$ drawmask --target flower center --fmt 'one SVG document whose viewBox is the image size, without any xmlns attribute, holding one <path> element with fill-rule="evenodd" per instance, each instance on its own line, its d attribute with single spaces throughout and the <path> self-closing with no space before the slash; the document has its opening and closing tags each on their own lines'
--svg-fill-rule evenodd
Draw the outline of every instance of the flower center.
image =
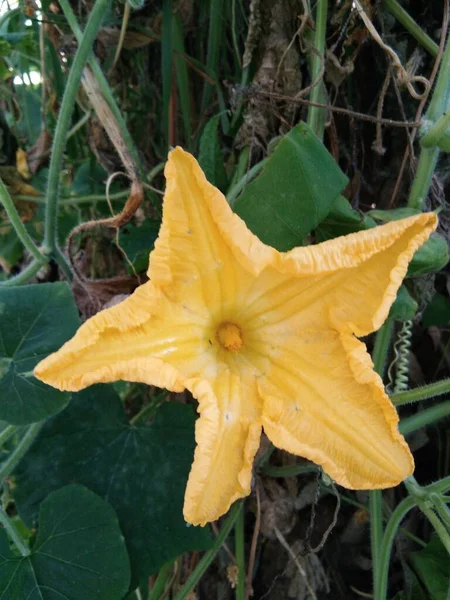
<svg viewBox="0 0 450 600">
<path fill-rule="evenodd" d="M 237 352 L 241 348 L 242 344 L 242 336 L 241 329 L 236 324 L 228 322 L 224 322 L 219 325 L 216 334 L 216 338 L 223 348 L 232 352 Z"/>
</svg>

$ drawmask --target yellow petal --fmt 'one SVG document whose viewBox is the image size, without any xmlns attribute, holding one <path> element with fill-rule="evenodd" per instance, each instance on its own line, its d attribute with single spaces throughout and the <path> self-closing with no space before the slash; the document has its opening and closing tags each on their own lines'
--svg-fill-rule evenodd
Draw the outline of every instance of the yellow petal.
<svg viewBox="0 0 450 600">
<path fill-rule="evenodd" d="M 191 303 L 226 312 L 235 307 L 247 284 L 249 272 L 259 272 L 277 256 L 277 252 L 261 243 L 247 228 L 241 219 L 232 212 L 222 193 L 208 182 L 194 157 L 177 147 L 170 154 L 165 170 L 167 182 L 163 210 L 163 222 L 155 248 L 151 254 L 148 275 L 154 284 L 164 288 L 173 300 L 186 302 L 187 294 Z"/>
<path fill-rule="evenodd" d="M 339 328 L 347 328 L 359 336 L 367 335 L 380 327 L 386 318 L 415 251 L 424 243 L 436 228 L 438 221 L 435 213 L 426 213 L 389 223 L 385 225 L 331 240 L 315 246 L 296 248 L 282 256 L 281 272 L 303 278 L 309 276 L 300 294 L 308 287 L 303 300 L 308 303 L 310 297 L 320 293 L 319 297 L 313 299 L 315 304 L 326 308 L 334 324 L 339 323 Z"/>
<path fill-rule="evenodd" d="M 269 438 L 278 447 L 311 460 L 319 465 L 339 484 L 352 489 L 374 489 L 395 486 L 413 472 L 414 464 L 409 448 L 398 430 L 398 416 L 385 391 L 380 377 L 374 372 L 371 359 L 366 350 L 365 345 L 349 334 L 322 330 L 305 330 L 303 334 L 279 340 L 277 346 L 269 351 L 272 366 L 260 381 L 260 392 L 263 398 L 263 427 Z"/>
<path fill-rule="evenodd" d="M 436 228 L 437 218 L 432 212 L 397 221 L 366 231 L 338 238 L 313 246 L 297 248 L 281 256 L 275 266 L 266 268 L 252 283 L 247 290 L 238 318 L 248 323 L 248 331 L 257 331 L 264 327 L 267 338 L 292 334 L 293 329 L 300 332 L 306 327 L 334 328 L 364 336 L 379 328 L 386 318 L 414 253 Z"/>
<path fill-rule="evenodd" d="M 114 307 L 101 311 L 82 325 L 74 337 L 59 350 L 42 361 L 35 368 L 35 377 L 61 390 L 77 391 L 95 383 L 115 381 L 121 379 L 145 383 L 181 392 L 184 388 L 184 375 L 180 375 L 180 370 L 192 377 L 200 375 L 208 359 L 206 352 L 209 348 L 203 317 L 173 305 L 149 282 L 140 287 L 127 299 Z"/>
<path fill-rule="evenodd" d="M 186 521 L 195 525 L 203 525 L 218 518 L 226 512 L 234 501 L 249 494 L 251 489 L 252 462 L 259 446 L 261 430 L 261 401 L 257 394 L 255 380 L 245 378 L 227 368 L 214 379 L 212 383 L 198 379 L 190 381 L 187 385 L 199 403 L 198 409 L 200 416 L 197 421 L 195 435 L 197 444 L 195 455 L 186 490 L 184 508 L 184 514 Z"/>
</svg>

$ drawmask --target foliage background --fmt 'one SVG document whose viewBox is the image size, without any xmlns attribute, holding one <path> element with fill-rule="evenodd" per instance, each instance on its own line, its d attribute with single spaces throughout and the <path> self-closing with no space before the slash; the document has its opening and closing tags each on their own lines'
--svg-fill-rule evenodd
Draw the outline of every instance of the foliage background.
<svg viewBox="0 0 450 600">
<path fill-rule="evenodd" d="M 449 600 L 450 519 L 447 504 L 450 453 L 448 392 L 450 307 L 447 264 L 449 167 L 445 126 L 427 150 L 416 143 L 448 108 L 449 93 L 444 48 L 448 23 L 448 2 L 413 0 L 397 1 L 207 0 L 36 2 L 2 0 L 0 22 L 0 172 L 3 209 L 0 213 L 0 477 L 3 487 L 0 539 L 0 589 L 5 599 L 70 597 L 74 599 L 171 598 L 247 598 L 253 588 L 254 598 L 383 598 Z M 388 322 L 376 339 L 366 340 L 395 401 L 416 460 L 417 488 L 400 486 L 383 494 L 351 493 L 324 482 L 311 464 L 262 445 L 252 496 L 209 531 L 186 527 L 181 516 L 182 499 L 193 450 L 194 401 L 186 394 L 175 396 L 136 384 L 103 385 L 69 397 L 40 384 L 30 375 L 35 364 L 71 336 L 80 322 L 143 283 L 149 254 L 159 229 L 164 182 L 162 171 L 169 147 L 179 144 L 197 156 L 210 181 L 219 187 L 254 232 L 280 250 L 328 239 L 422 210 L 441 209 L 439 234 L 417 255 Z M 426 89 L 441 62 L 443 83 Z M 61 525 L 61 544 L 54 542 L 54 523 Z"/>
</svg>

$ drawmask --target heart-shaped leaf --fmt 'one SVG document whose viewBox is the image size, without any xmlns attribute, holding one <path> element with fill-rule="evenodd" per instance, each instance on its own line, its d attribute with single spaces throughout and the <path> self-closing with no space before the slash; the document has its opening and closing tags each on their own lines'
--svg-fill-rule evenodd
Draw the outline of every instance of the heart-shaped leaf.
<svg viewBox="0 0 450 600">
<path fill-rule="evenodd" d="M 345 186 L 348 180 L 323 145 L 305 123 L 301 123 L 289 132 L 279 143 L 259 176 L 245 187 L 244 191 L 233 204 L 233 210 L 245 221 L 247 225 L 263 242 L 276 248 L 282 252 L 304 243 L 304 237 L 312 231 L 328 214 L 333 202 Z"/>
<path fill-rule="evenodd" d="M 50 283 L 11 288 L 0 289 L 0 419 L 16 425 L 22 425 L 42 420 L 58 412 L 68 404 L 71 394 L 61 392 L 37 380 L 33 375 L 33 369 L 40 360 L 56 350 L 74 334 L 79 324 L 78 312 L 69 288 L 66 283 Z"/>
<path fill-rule="evenodd" d="M 110 386 L 95 386 L 73 396 L 71 404 L 62 412 L 48 421 L 43 427 L 36 441 L 16 470 L 14 481 L 14 496 L 21 516 L 30 527 L 35 523 L 39 504 L 50 491 L 70 482 L 78 482 L 93 490 L 110 503 L 117 513 L 122 530 L 125 536 L 135 583 L 158 570 L 167 561 L 188 550 L 199 550 L 207 548 L 210 542 L 208 529 L 187 526 L 182 515 L 184 492 L 194 450 L 194 414 L 191 407 L 180 404 L 165 404 L 159 409 L 151 425 L 130 425 L 124 413 L 121 401 Z"/>
<path fill-rule="evenodd" d="M 38 533 L 30 555 L 24 558 L 12 552 L 5 530 L 0 530 L 0 597 L 4 600 L 54 600 L 58 599 L 77 600 L 121 600 L 129 587 L 130 573 L 129 563 L 124 540 L 119 527 L 116 515 L 110 505 L 91 491 L 79 485 L 70 485 L 50 494 L 42 503 L 40 508 Z"/>
</svg>

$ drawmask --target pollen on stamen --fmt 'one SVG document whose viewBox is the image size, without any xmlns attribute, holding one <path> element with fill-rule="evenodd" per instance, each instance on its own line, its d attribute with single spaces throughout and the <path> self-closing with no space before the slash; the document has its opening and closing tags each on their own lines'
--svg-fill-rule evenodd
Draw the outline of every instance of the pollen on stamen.
<svg viewBox="0 0 450 600">
<path fill-rule="evenodd" d="M 217 340 L 223 348 L 229 351 L 233 352 L 237 352 L 241 348 L 242 344 L 242 334 L 241 330 L 239 326 L 233 323 L 227 322 L 222 322 L 217 329 L 216 336 Z"/>
</svg>

